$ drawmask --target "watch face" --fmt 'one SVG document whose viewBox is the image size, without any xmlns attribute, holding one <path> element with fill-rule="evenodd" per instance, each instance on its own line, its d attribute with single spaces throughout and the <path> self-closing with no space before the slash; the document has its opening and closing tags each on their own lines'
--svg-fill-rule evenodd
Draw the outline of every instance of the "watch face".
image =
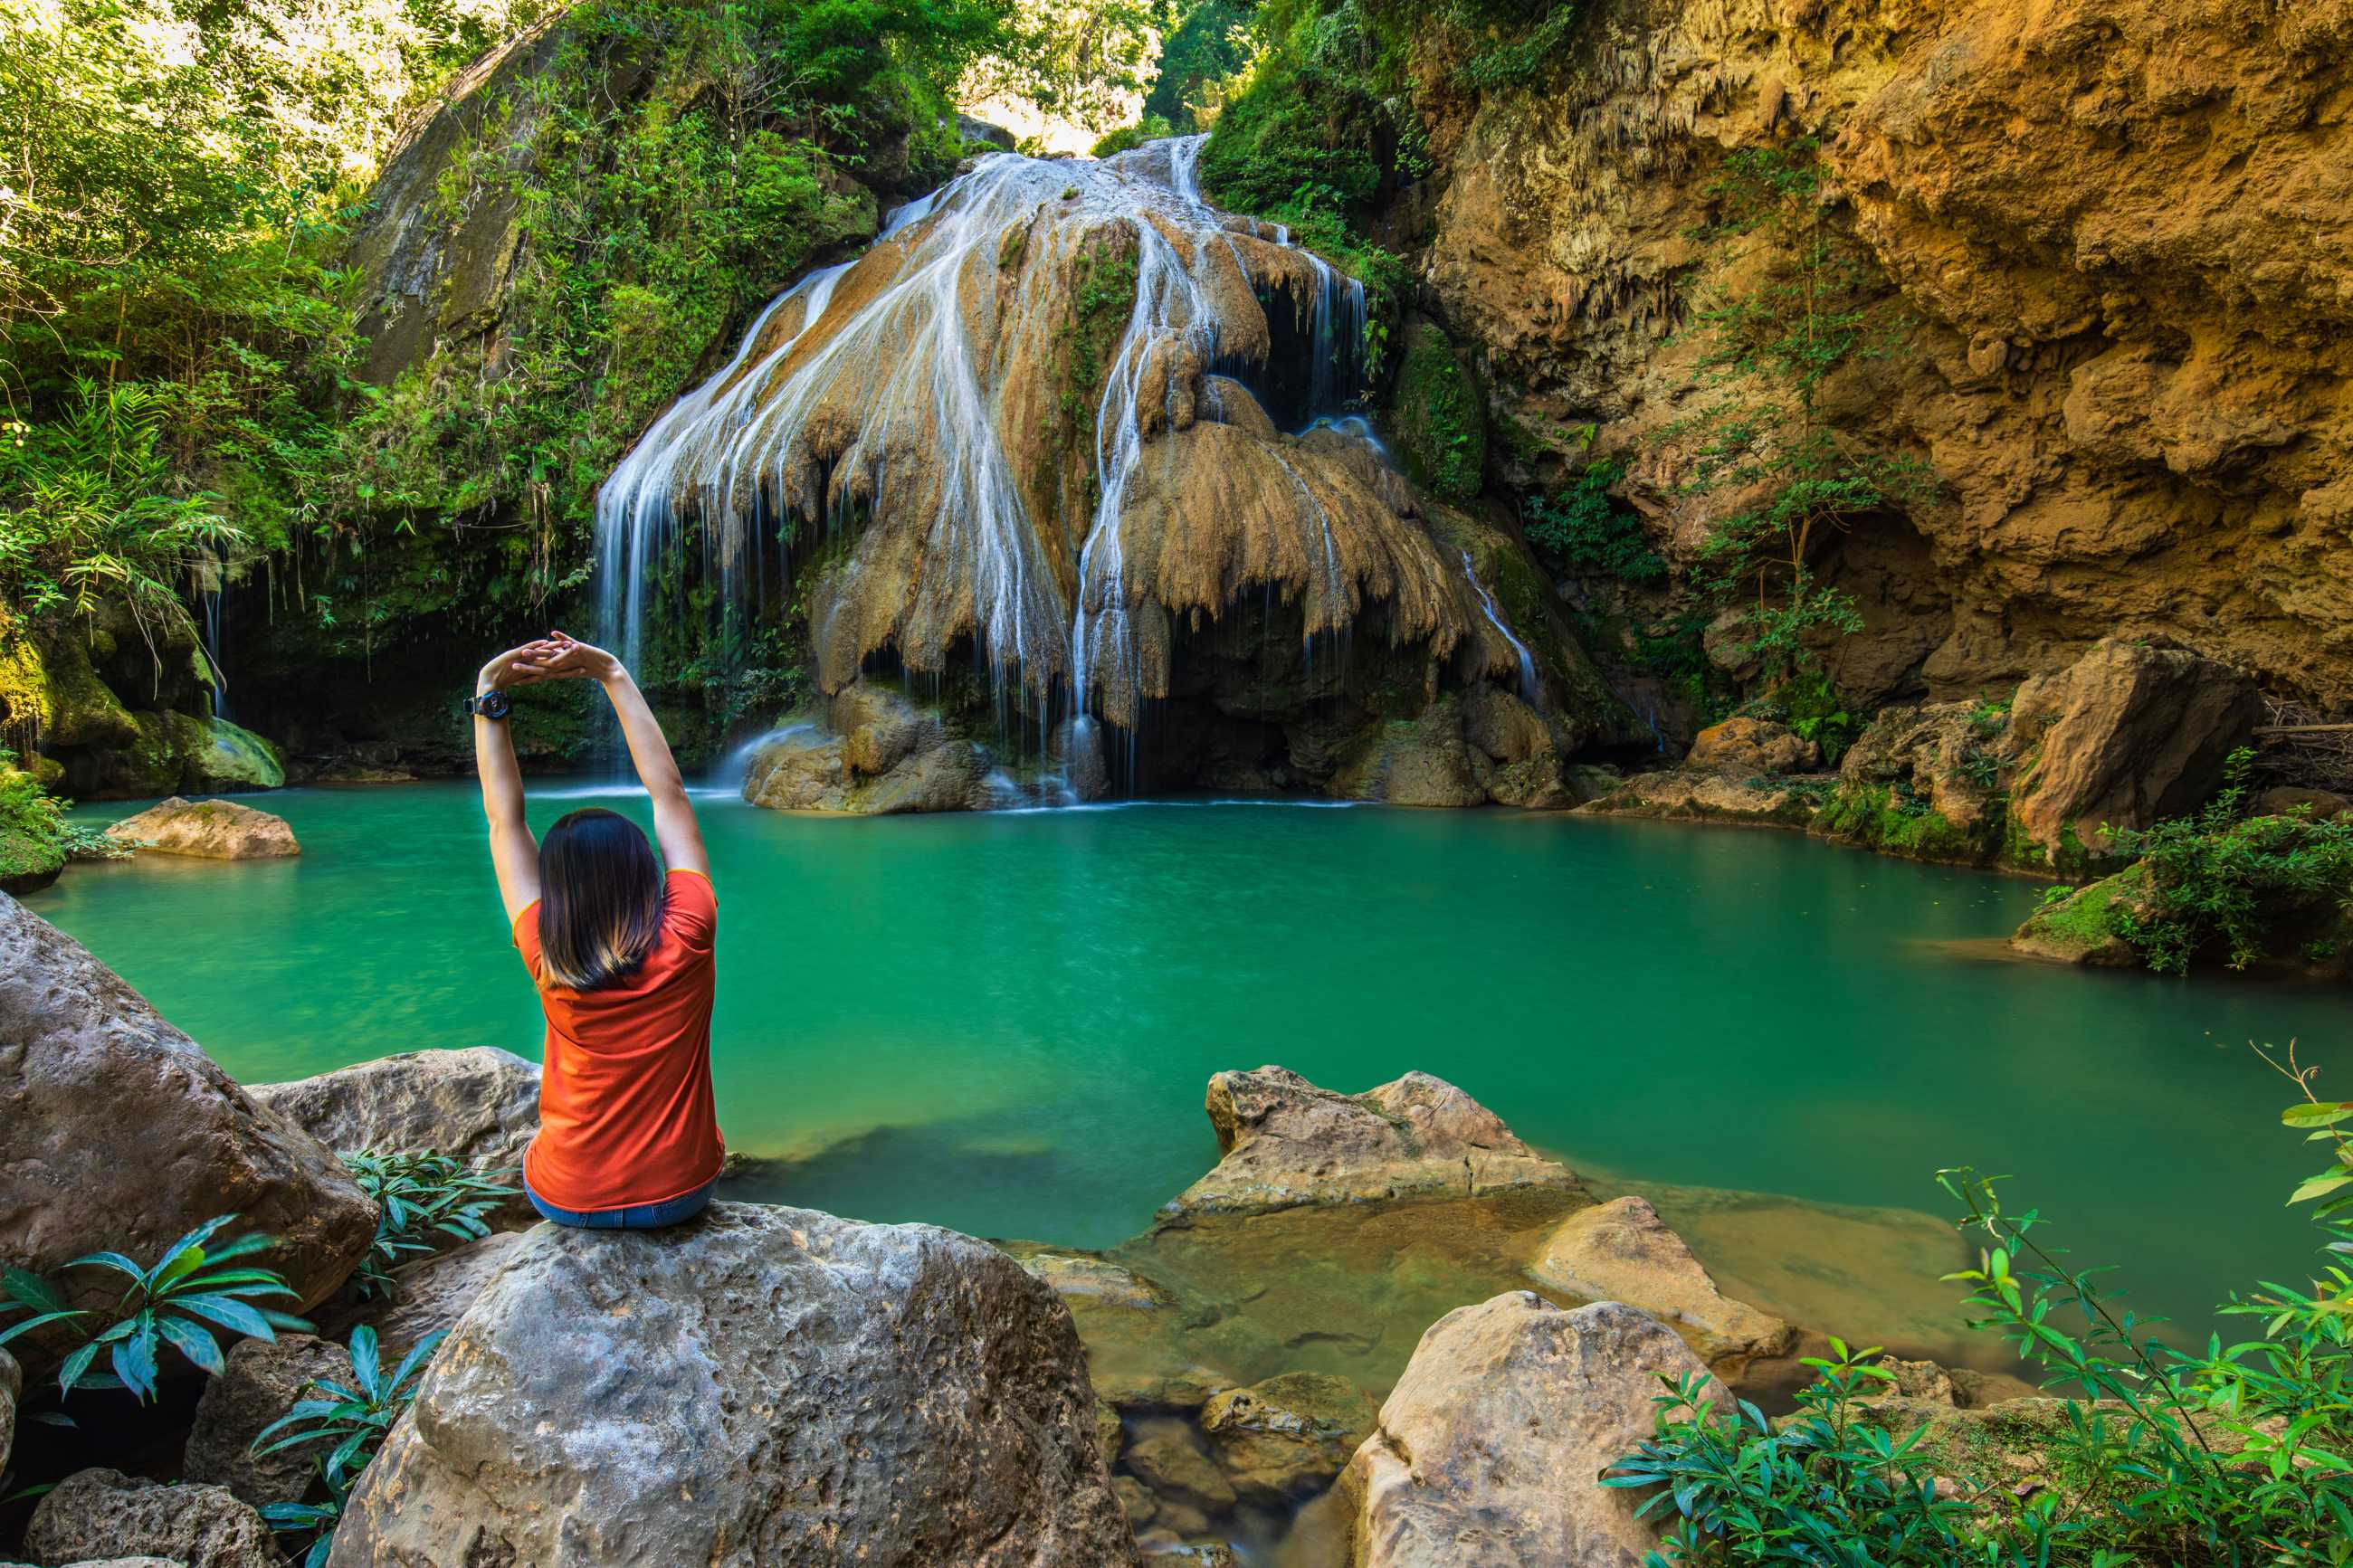
<svg viewBox="0 0 2353 1568">
<path fill-rule="evenodd" d="M 475 700 L 472 704 L 473 711 L 486 718 L 498 719 L 505 717 L 510 710 L 511 703 L 507 694 L 501 690 L 492 690 Z"/>
</svg>

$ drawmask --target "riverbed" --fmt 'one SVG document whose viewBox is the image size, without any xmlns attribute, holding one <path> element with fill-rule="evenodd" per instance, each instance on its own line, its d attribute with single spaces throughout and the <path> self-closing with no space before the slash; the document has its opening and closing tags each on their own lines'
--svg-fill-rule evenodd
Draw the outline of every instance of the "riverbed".
<svg viewBox="0 0 2353 1568">
<path fill-rule="evenodd" d="M 1961 1163 L 2010 1174 L 2015 1201 L 2042 1206 L 2078 1266 L 2114 1262 L 2133 1303 L 2197 1323 L 2224 1289 L 2304 1276 L 2316 1238 L 2282 1202 L 2309 1157 L 2277 1119 L 2291 1092 L 2247 1047 L 2301 1036 L 2308 1060 L 2343 1061 L 2340 991 L 2074 971 L 2000 957 L 2000 942 L 2040 896 L 2037 883 L 1883 858 L 1788 835 L 1494 811 L 1421 812 L 1276 801 L 1180 800 L 1025 813 L 836 821 L 762 812 L 716 790 L 702 800 L 720 901 L 720 997 L 712 1047 L 723 1127 L 733 1147 L 765 1159 L 758 1195 L 875 1220 L 930 1220 L 977 1235 L 1107 1247 L 1133 1235 L 1218 1155 L 1200 1097 L 1212 1071 L 1276 1063 L 1348 1091 L 1420 1068 L 1461 1084 L 1527 1139 L 1612 1188 L 1657 1189 L 1705 1258 L 1789 1311 L 1835 1299 L 1861 1321 L 1812 1326 L 1920 1342 L 1918 1302 L 1957 1293 L 1914 1277 L 1931 1264 L 1878 1245 L 1854 1207 L 1947 1212 L 1931 1173 Z M 305 847 L 300 860 L 226 865 L 159 857 L 77 868 L 26 904 L 82 940 L 242 1080 L 293 1078 L 406 1049 L 491 1045 L 538 1055 L 536 1002 L 504 929 L 470 784 L 286 790 L 259 802 L 290 820 Z M 531 794 L 536 825 L 585 804 L 643 812 L 631 794 L 539 783 Z M 1883 1280 L 1888 1305 L 1807 1295 L 1806 1279 L 1831 1265 Z"/>
</svg>

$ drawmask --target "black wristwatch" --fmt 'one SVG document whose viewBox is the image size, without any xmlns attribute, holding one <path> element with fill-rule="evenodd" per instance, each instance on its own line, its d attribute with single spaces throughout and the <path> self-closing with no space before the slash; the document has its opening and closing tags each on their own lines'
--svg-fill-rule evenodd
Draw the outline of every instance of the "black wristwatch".
<svg viewBox="0 0 2353 1568">
<path fill-rule="evenodd" d="M 512 709 L 512 702 L 508 693 L 501 689 L 494 689 L 478 697 L 467 699 L 463 704 L 465 711 L 472 715 L 495 721 L 506 719 Z"/>
</svg>

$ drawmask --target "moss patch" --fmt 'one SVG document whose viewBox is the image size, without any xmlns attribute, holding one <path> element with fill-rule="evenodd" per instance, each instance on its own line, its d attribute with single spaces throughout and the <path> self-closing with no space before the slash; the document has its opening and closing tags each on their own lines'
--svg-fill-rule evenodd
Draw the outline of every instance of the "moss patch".
<svg viewBox="0 0 2353 1568">
<path fill-rule="evenodd" d="M 1881 785 L 1842 784 L 1833 794 L 1815 821 L 1816 832 L 1896 856 L 1926 860 L 1968 862 L 1983 858 L 1968 834 L 1926 804 Z"/>
<path fill-rule="evenodd" d="M 1392 403 L 1391 424 L 1397 448 L 1406 468 L 1417 481 L 1440 496 L 1461 500 L 1477 494 L 1483 483 L 1487 435 L 1482 396 L 1474 376 L 1444 331 L 1430 321 L 1414 321 L 1404 332 L 1404 354 Z"/>
</svg>

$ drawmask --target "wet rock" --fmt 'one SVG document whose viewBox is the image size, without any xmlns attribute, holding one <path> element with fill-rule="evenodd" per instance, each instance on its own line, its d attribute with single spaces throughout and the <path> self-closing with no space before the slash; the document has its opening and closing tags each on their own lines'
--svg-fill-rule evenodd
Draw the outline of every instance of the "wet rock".
<svg viewBox="0 0 2353 1568">
<path fill-rule="evenodd" d="M 1683 820 L 1708 820 L 1744 824 L 1802 826 L 1812 821 L 1820 800 L 1819 795 L 1783 784 L 1733 777 L 1725 774 L 1676 770 L 1633 775 L 1579 809 L 1595 814 Z"/>
<path fill-rule="evenodd" d="M 1787 1355 L 1797 1343 L 1797 1332 L 1789 1324 L 1725 1295 L 1683 1239 L 1668 1227 L 1647 1200 L 1631 1194 L 1577 1212 L 1556 1228 L 1529 1272 L 1541 1285 L 1589 1300 L 1615 1300 L 1636 1308 L 1680 1330 L 1709 1368 L 1726 1382 L 1739 1382 L 1754 1359 Z"/>
<path fill-rule="evenodd" d="M 1116 1462 L 1124 1442 L 1124 1426 L 1118 1409 L 1108 1402 L 1097 1397 L 1094 1407 L 1094 1432 L 1097 1449 L 1107 1469 Z"/>
<path fill-rule="evenodd" d="M 1112 1478 L 1112 1485 L 1132 1529 L 1140 1530 L 1150 1522 L 1157 1512 L 1158 1504 L 1149 1489 L 1131 1475 L 1118 1475 Z"/>
<path fill-rule="evenodd" d="M 2194 808 L 2220 784 L 2228 752 L 2246 740 L 2261 709 L 2253 682 L 2244 672 L 2185 649 L 2109 637 L 2065 668 L 2021 686 L 2012 710 L 2013 746 L 2021 759 L 2010 809 L 2020 827 L 2056 865 L 2083 851 L 2105 852 L 2107 828 L 2140 828 Z"/>
<path fill-rule="evenodd" d="M 1139 1422 L 1124 1452 L 1124 1465 L 1160 1496 L 1219 1515 L 1231 1510 L 1237 1501 L 1237 1489 L 1204 1445 L 1193 1423 L 1177 1417 L 1156 1417 Z"/>
<path fill-rule="evenodd" d="M 992 801 L 986 784 L 987 756 L 972 743 L 950 736 L 937 715 L 920 709 L 895 691 L 858 680 L 834 695 L 828 707 L 828 735 L 809 730 L 784 734 L 754 752 L 745 775 L 744 799 L 771 809 L 882 815 L 986 808 Z"/>
<path fill-rule="evenodd" d="M 1754 775 L 1810 772 L 1820 764 L 1820 746 L 1793 733 L 1786 725 L 1755 718 L 1735 717 L 1704 730 L 1696 735 L 1685 762 L 1689 768 L 1742 773 Z"/>
<path fill-rule="evenodd" d="M 1293 1372 L 1216 1395 L 1203 1408 L 1198 1421 L 1236 1492 L 1249 1501 L 1278 1501 L 1326 1484 L 1338 1475 L 1377 1421 L 1378 1406 L 1348 1379 L 1326 1374 Z"/>
<path fill-rule="evenodd" d="M 1171 1298 L 1166 1290 L 1112 1260 L 1088 1255 L 1042 1251 L 1019 1257 L 1024 1268 L 1046 1283 L 1068 1301 L 1076 1299 L 1138 1310 L 1150 1310 L 1169 1305 Z"/>
<path fill-rule="evenodd" d="M 282 1273 L 297 1294 L 289 1310 L 313 1305 L 348 1277 L 374 1238 L 377 1211 L 327 1148 L 242 1090 L 199 1047 L 73 940 L 0 895 L 0 1263 L 52 1274 L 69 1258 L 106 1247 L 148 1261 L 184 1234 L 220 1214 L 238 1214 L 236 1227 L 270 1234 L 278 1243 L 256 1260 Z M 29 1376 L 40 1377 L 56 1364 L 58 1342 L 37 1334 L 15 1342 Z M 83 1305 L 111 1304 L 115 1293 L 83 1269 L 69 1289 Z"/>
<path fill-rule="evenodd" d="M 1197 1411 L 1219 1393 L 1233 1385 L 1231 1379 L 1210 1368 L 1181 1364 L 1135 1368 L 1123 1372 L 1094 1373 L 1095 1385 L 1105 1401 L 1121 1411 Z"/>
<path fill-rule="evenodd" d="M 177 795 L 107 827 L 108 837 L 136 845 L 141 851 L 216 859 L 256 859 L 298 856 L 301 850 L 290 826 L 279 816 L 227 800 L 189 801 Z"/>
<path fill-rule="evenodd" d="M 248 1093 L 339 1152 L 432 1151 L 456 1157 L 479 1168 L 515 1169 L 539 1126 L 540 1065 L 498 1047 L 478 1047 L 403 1053 L 301 1079 L 247 1086 Z"/>
<path fill-rule="evenodd" d="M 1261 1213 L 1304 1205 L 1348 1204 L 1409 1197 L 1481 1195 L 1526 1188 L 1577 1189 L 1575 1175 L 1526 1146 L 1493 1113 L 1458 1088 L 1418 1071 L 1362 1094 L 1347 1095 L 1321 1089 L 1286 1068 L 1268 1067 L 1251 1071 L 1219 1073 L 1210 1079 L 1206 1104 L 1222 1151 L 1220 1163 L 1175 1199 L 1164 1212 Z"/>
<path fill-rule="evenodd" d="M 1472 752 L 1462 735 L 1461 709 L 1451 694 L 1434 702 L 1419 717 L 1392 721 L 1369 730 L 1342 751 L 1329 792 L 1339 798 L 1377 801 L 1400 806 L 1460 807 L 1482 804 L 1488 796 L 1476 777 Z"/>
<path fill-rule="evenodd" d="M 1469 1563 L 1569 1564 L 1635 1568 L 1656 1545 L 1658 1531 L 1634 1516 L 1640 1496 L 1598 1484 L 1599 1474 L 1652 1433 L 1659 1373 L 1679 1378 L 1704 1372 L 1673 1331 L 1630 1307 L 1609 1301 L 1564 1311 L 1529 1292 L 1514 1292 L 1448 1314 L 1426 1332 L 1398 1386 L 1382 1407 L 1378 1427 L 1354 1457 L 1339 1485 L 1354 1511 L 1356 1568 L 1457 1568 Z"/>
<path fill-rule="evenodd" d="M 202 744 L 191 747 L 187 766 L 192 786 L 206 792 L 278 789 L 286 783 L 283 757 L 275 745 L 262 737 L 216 715 L 203 721 Z"/>
<path fill-rule="evenodd" d="M 544 1226 L 526 1234 L 445 1344 L 415 1404 L 354 1490 L 330 1561 L 336 1566 L 564 1562 L 591 1540 L 600 1564 L 1129 1564 L 1130 1531 L 1095 1447 L 1093 1412 L 1078 1339 L 1054 1294 L 997 1249 L 933 1226 L 861 1225 L 807 1210 L 722 1203 L 690 1225 L 659 1232 L 595 1233 Z"/>
<path fill-rule="evenodd" d="M 223 1487 L 254 1506 L 300 1500 L 332 1445 L 307 1445 L 259 1457 L 250 1451 L 254 1437 L 286 1415 L 310 1384 L 322 1378 L 350 1384 L 353 1367 L 343 1344 L 307 1334 L 282 1334 L 274 1342 L 245 1340 L 229 1350 L 223 1373 L 207 1380 L 185 1450 L 184 1473 L 187 1480 Z"/>
<path fill-rule="evenodd" d="M 45 1563 L 69 1563 L 101 1558 L 159 1557 L 193 1568 L 281 1568 L 269 1527 L 254 1509 L 220 1486 L 168 1485 L 104 1468 L 91 1468 L 72 1474 L 40 1500 L 26 1527 L 24 1542 L 27 1554 Z"/>
<path fill-rule="evenodd" d="M 2145 879 L 2140 868 L 2135 867 L 2090 884 L 2036 909 L 2010 938 L 2011 948 L 2025 955 L 2090 967 L 2133 968 L 2143 961 L 2124 934 L 2121 919 L 2140 908 Z"/>
</svg>

